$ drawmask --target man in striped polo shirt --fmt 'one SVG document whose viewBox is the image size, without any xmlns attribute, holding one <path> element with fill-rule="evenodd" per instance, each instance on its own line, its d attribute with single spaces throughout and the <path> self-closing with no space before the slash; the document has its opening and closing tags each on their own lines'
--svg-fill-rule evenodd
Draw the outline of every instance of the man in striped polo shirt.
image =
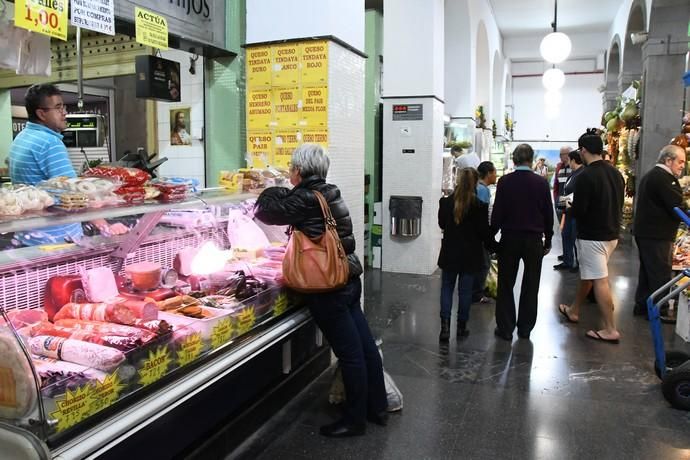
<svg viewBox="0 0 690 460">
<path fill-rule="evenodd" d="M 12 183 L 34 185 L 44 180 L 59 176 L 76 177 L 75 171 L 70 161 L 60 133 L 67 127 L 66 110 L 60 91 L 56 86 L 48 84 L 31 85 L 25 96 L 25 105 L 29 119 L 25 128 L 14 140 L 9 151 L 9 170 Z M 16 235 L 22 244 L 28 246 L 63 242 L 67 240 L 78 241 L 83 235 L 81 223 L 63 225 L 40 228 L 30 232 L 20 233 Z M 103 234 L 123 234 L 128 228 L 121 224 L 109 225 L 103 218 L 92 222 Z"/>
</svg>

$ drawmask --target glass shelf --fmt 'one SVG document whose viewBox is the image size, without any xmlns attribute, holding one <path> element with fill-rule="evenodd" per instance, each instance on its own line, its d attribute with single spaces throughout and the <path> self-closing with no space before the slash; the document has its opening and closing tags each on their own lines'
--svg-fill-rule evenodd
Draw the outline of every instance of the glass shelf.
<svg viewBox="0 0 690 460">
<path fill-rule="evenodd" d="M 151 201 L 140 204 L 115 206 L 99 208 L 87 208 L 79 211 L 49 210 L 38 212 L 27 213 L 17 216 L 0 216 L 0 233 L 34 230 L 43 227 L 90 221 L 97 219 L 110 219 L 137 214 L 145 214 L 186 208 L 237 202 L 259 196 L 253 193 L 232 193 L 222 190 L 213 190 L 198 193 L 182 201 L 176 202 L 167 202 Z"/>
</svg>

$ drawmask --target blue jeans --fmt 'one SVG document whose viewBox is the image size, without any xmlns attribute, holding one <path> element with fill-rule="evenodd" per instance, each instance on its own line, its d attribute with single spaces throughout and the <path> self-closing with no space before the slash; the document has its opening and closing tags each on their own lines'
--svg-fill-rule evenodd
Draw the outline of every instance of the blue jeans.
<svg viewBox="0 0 690 460">
<path fill-rule="evenodd" d="M 305 300 L 316 323 L 331 346 L 341 368 L 346 397 L 344 405 L 344 419 L 349 423 L 364 424 L 367 414 L 379 414 L 387 409 L 387 400 L 383 372 L 382 361 L 367 321 L 361 309 L 360 300 L 362 289 L 361 281 L 359 277 L 349 281 L 344 288 L 331 292 L 305 295 Z"/>
<path fill-rule="evenodd" d="M 459 278 L 458 287 L 459 306 L 458 309 L 458 321 L 462 321 L 467 322 L 469 318 L 470 307 L 472 302 L 472 294 L 474 274 L 470 273 L 461 273 L 444 270 L 442 270 L 442 282 L 440 303 L 441 307 L 440 312 L 441 319 L 450 319 L 452 310 L 453 298 L 453 293 L 457 279 Z"/>
<path fill-rule="evenodd" d="M 564 227 L 562 232 L 563 248 L 563 263 L 569 267 L 573 268 L 577 266 L 577 253 L 575 245 L 576 237 L 576 222 L 574 218 L 566 216 Z"/>
</svg>

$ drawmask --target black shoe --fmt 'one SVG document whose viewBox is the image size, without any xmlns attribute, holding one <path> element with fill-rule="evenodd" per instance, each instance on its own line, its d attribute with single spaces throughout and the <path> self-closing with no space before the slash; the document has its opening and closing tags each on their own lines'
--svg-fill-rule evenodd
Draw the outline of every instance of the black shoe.
<svg viewBox="0 0 690 460">
<path fill-rule="evenodd" d="M 449 341 L 450 335 L 450 319 L 441 319 L 441 330 L 439 336 L 439 342 L 445 343 Z"/>
<path fill-rule="evenodd" d="M 558 264 L 553 266 L 553 269 L 556 270 L 565 270 L 570 268 L 572 268 L 567 265 L 564 263 L 562 262 Z"/>
<path fill-rule="evenodd" d="M 341 420 L 330 424 L 320 427 L 319 434 L 329 437 L 345 437 L 360 436 L 365 434 L 366 428 L 364 424 L 352 424 Z"/>
<path fill-rule="evenodd" d="M 512 341 L 512 334 L 507 334 L 502 332 L 497 328 L 495 328 L 494 333 L 495 336 L 504 340 L 508 341 Z"/>
<path fill-rule="evenodd" d="M 560 261 L 563 261 L 564 260 L 564 256 L 562 255 L 560 255 L 556 258 Z"/>
<path fill-rule="evenodd" d="M 529 339 L 530 337 L 530 332 L 523 332 L 521 331 L 519 329 L 517 334 L 519 338 L 524 339 Z"/>
<path fill-rule="evenodd" d="M 388 421 L 388 414 L 385 410 L 375 414 L 371 414 L 367 415 L 367 420 L 372 423 L 382 426 L 386 426 Z"/>
<path fill-rule="evenodd" d="M 462 321 L 458 321 L 457 326 L 456 336 L 459 337 L 464 337 L 469 335 L 469 332 L 466 327 L 466 322 Z"/>
</svg>

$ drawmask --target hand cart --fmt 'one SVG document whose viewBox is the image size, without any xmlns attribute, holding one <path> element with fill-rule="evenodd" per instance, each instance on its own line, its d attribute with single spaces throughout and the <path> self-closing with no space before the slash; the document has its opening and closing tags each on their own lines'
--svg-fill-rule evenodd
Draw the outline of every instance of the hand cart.
<svg viewBox="0 0 690 460">
<path fill-rule="evenodd" d="M 661 325 L 660 308 L 684 290 L 690 286 L 690 268 L 686 268 L 671 280 L 652 294 L 647 300 L 648 313 L 655 354 L 655 372 L 662 381 L 662 392 L 667 401 L 675 408 L 685 410 L 690 410 L 690 354 L 678 351 L 666 351 L 663 338 L 663 334 Z M 685 212 L 678 208 L 673 209 L 686 224 L 690 226 L 690 218 Z M 676 284 L 684 278 L 688 279 L 681 284 Z"/>
</svg>

